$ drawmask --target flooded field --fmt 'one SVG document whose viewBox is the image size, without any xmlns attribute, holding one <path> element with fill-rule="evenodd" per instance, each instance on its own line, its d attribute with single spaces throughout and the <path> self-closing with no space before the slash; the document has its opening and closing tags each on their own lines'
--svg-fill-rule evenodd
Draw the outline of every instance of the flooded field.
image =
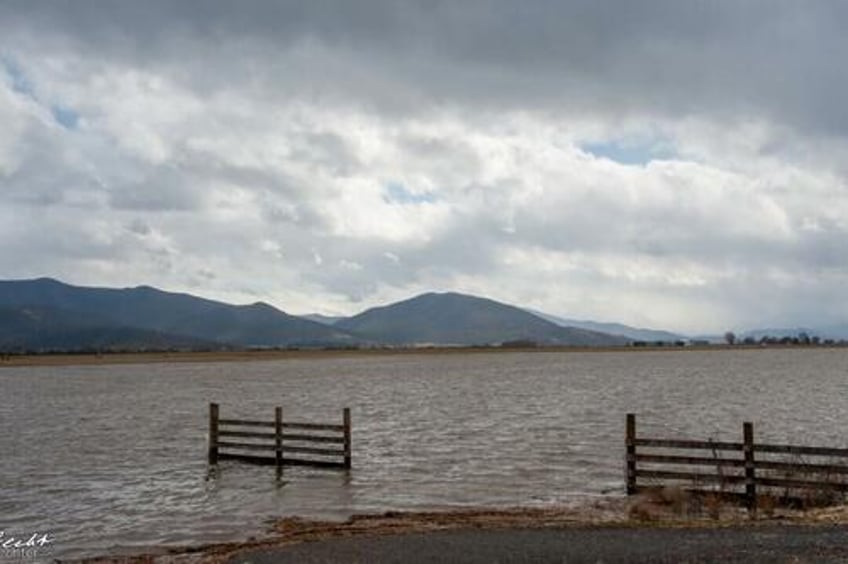
<svg viewBox="0 0 848 564">
<path fill-rule="evenodd" d="M 290 515 L 337 518 L 360 512 L 469 506 L 546 505 L 623 492 L 624 413 L 637 412 L 642 430 L 664 435 L 739 439 L 742 420 L 754 420 L 759 439 L 848 447 L 845 423 L 848 418 L 848 352 L 841 350 L 722 351 L 709 352 L 497 353 L 357 356 L 292 359 L 268 362 L 0 368 L 0 530 L 20 536 L 41 532 L 55 538 L 52 556 L 62 558 L 136 550 L 140 547 L 240 539 L 259 534 L 270 519 Z M 217 476 L 209 480 L 206 456 L 208 402 L 220 402 L 223 417 L 273 418 L 273 406 L 284 406 L 287 419 L 327 421 L 339 419 L 342 407 L 351 407 L 353 421 L 353 469 L 349 472 L 287 468 L 280 482 L 271 468 L 221 462 Z"/>
</svg>

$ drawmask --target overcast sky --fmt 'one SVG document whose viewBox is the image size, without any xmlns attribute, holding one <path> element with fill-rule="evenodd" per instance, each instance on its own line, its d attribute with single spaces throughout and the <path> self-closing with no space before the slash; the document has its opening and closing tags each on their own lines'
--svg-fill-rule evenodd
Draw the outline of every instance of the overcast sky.
<svg viewBox="0 0 848 564">
<path fill-rule="evenodd" d="M 347 314 L 430 290 L 468 292 L 564 316 L 694 332 L 765 326 L 825 325 L 848 320 L 848 1 L 526 1 L 503 0 L 101 1 L 0 1 L 0 278 L 56 277 L 71 283 L 108 286 L 150 285 L 238 303 L 265 301 L 291 313 Z"/>
</svg>

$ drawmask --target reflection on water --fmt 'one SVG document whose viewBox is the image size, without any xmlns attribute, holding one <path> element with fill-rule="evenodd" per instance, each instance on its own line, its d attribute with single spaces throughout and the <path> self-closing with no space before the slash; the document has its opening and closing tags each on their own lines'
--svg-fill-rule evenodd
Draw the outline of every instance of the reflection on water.
<svg viewBox="0 0 848 564">
<path fill-rule="evenodd" d="M 754 420 L 759 438 L 847 446 L 842 432 L 848 411 L 848 396 L 844 394 L 848 353 L 838 350 L 779 351 L 457 354 L 298 359 L 271 362 L 126 366 L 2 368 L 0 376 L 0 530 L 12 532 L 44 531 L 56 537 L 54 556 L 82 556 L 143 546 L 236 539 L 259 533 L 271 519 L 289 514 L 334 519 L 358 512 L 471 505 L 526 505 L 559 502 L 623 490 L 623 428 L 625 411 L 637 412 L 644 432 L 736 439 L 743 420 Z M 206 446 L 208 402 L 219 401 L 223 417 L 272 417 L 274 405 L 284 406 L 287 419 L 326 421 L 337 418 L 342 407 L 352 407 L 354 468 L 351 472 L 288 468 L 280 481 L 272 468 L 222 462 L 214 479 L 207 479 Z"/>
</svg>

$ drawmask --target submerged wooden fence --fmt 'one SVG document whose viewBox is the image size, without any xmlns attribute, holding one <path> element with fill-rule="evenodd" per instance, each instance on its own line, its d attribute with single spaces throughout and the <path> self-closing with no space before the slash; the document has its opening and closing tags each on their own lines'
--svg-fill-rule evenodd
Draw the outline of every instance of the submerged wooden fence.
<svg viewBox="0 0 848 564">
<path fill-rule="evenodd" d="M 284 421 L 282 407 L 276 407 L 273 421 L 226 419 L 219 418 L 219 404 L 209 403 L 209 433 L 208 462 L 213 465 L 220 460 L 234 460 L 257 464 L 275 465 L 279 469 L 286 465 L 310 466 L 351 469 L 351 421 L 349 408 L 344 408 L 341 424 L 330 424 Z"/>
<path fill-rule="evenodd" d="M 664 483 L 672 482 L 694 492 L 718 492 L 727 496 L 741 498 L 750 510 L 756 510 L 758 494 L 768 493 L 776 498 L 792 502 L 809 497 L 821 495 L 828 496 L 848 492 L 848 448 L 837 448 L 758 443 L 754 441 L 754 431 L 752 422 L 743 423 L 742 442 L 729 442 L 650 438 L 637 436 L 635 414 L 626 414 L 626 478 L 628 495 Z M 709 452 L 709 456 L 697 455 L 692 453 Z M 775 455 L 782 455 L 783 459 L 775 459 Z M 811 456 L 813 462 L 802 458 Z M 711 483 L 714 489 L 706 488 Z M 786 460 L 787 455 L 795 459 Z"/>
</svg>

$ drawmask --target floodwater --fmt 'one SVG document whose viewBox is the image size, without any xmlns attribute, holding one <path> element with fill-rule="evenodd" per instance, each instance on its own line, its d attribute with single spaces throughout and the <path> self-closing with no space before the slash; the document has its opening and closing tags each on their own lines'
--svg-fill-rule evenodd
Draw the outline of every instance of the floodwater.
<svg viewBox="0 0 848 564">
<path fill-rule="evenodd" d="M 825 350 L 774 350 L 563 353 L 556 352 L 390 355 L 292 359 L 269 362 L 101 366 L 0 368 L 0 529 L 7 537 L 46 533 L 53 539 L 51 557 L 67 558 L 131 552 L 150 547 L 239 539 L 262 534 L 272 519 L 291 515 L 340 519 L 357 512 L 480 506 L 543 505 L 623 493 L 624 413 L 637 412 L 640 434 L 739 441 L 743 421 L 754 421 L 757 439 L 848 447 L 845 424 L 848 419 L 848 350 Z M 211 479 L 206 462 L 208 402 L 221 404 L 221 416 L 273 420 L 273 406 L 283 406 L 286 420 L 341 422 L 341 408 L 351 407 L 353 423 L 353 468 L 350 472 L 292 468 L 279 481 L 273 468 L 223 461 Z"/>
</svg>

